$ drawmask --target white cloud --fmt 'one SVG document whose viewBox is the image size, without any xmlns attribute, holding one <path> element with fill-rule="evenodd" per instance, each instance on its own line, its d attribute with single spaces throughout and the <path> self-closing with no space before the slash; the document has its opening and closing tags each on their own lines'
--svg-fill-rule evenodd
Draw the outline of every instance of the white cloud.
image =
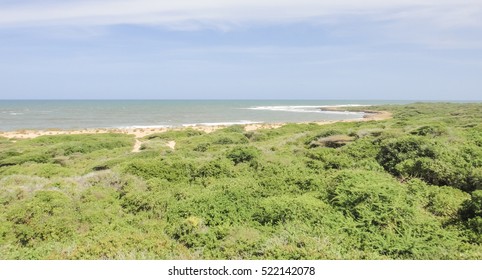
<svg viewBox="0 0 482 280">
<path fill-rule="evenodd" d="M 50 27 L 47 33 L 54 37 L 60 31 L 60 36 L 89 36 L 93 34 L 103 34 L 111 25 L 130 25 L 153 26 L 170 29 L 181 30 L 215 29 L 226 30 L 264 25 L 272 25 L 298 23 L 329 26 L 331 35 L 342 37 L 362 37 L 374 44 L 401 44 L 419 45 L 426 48 L 449 49 L 482 49 L 482 0 L 301 0 L 134 0 L 46 0 L 42 1 L 26 0 L 0 2 L 0 29 L 15 29 L 19 27 L 38 28 Z M 81 30 L 89 32 L 75 32 Z"/>
<path fill-rule="evenodd" d="M 481 14 L 482 6 L 482 1 L 478 0 L 342 0 L 333 1 L 313 0 L 163 0 L 140 0 L 134 1 L 118 0 L 92 1 L 92 0 L 74 1 L 32 1 L 27 5 L 24 0 L 21 5 L 0 6 L 0 27 L 54 25 L 74 25 L 89 26 L 125 24 L 156 25 L 171 28 L 201 28 L 205 27 L 224 28 L 234 28 L 238 25 L 251 24 L 272 24 L 301 21 L 309 21 L 348 15 L 366 16 L 374 20 L 416 21 L 448 28 L 463 26 L 481 26 L 482 20 Z"/>
</svg>

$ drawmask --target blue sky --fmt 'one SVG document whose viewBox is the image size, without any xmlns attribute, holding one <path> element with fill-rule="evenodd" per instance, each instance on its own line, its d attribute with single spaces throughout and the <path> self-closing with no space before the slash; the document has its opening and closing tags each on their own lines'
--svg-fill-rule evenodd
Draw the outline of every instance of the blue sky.
<svg viewBox="0 0 482 280">
<path fill-rule="evenodd" d="M 342 0 L 334 1 L 312 0 L 180 0 L 172 1 L 139 0 L 135 1 L 115 0 L 94 1 L 90 0 L 0 0 L 0 99 L 213 99 L 404 99 L 427 100 L 482 100 L 482 0 L 390 0 Z"/>
</svg>

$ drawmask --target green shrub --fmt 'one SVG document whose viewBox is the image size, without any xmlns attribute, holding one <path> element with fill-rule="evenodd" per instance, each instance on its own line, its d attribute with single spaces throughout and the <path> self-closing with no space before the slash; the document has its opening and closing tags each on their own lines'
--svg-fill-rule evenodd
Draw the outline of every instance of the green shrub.
<svg viewBox="0 0 482 280">
<path fill-rule="evenodd" d="M 425 136 L 430 136 L 437 137 L 443 135 L 447 133 L 446 128 L 442 127 L 438 125 L 425 125 L 411 131 L 410 134 L 414 135 Z"/>
<path fill-rule="evenodd" d="M 209 143 L 201 143 L 197 145 L 193 150 L 195 151 L 202 152 L 206 152 L 211 144 Z"/>
<path fill-rule="evenodd" d="M 85 188 L 94 187 L 92 186 L 113 188 L 119 190 L 126 186 L 135 182 L 135 184 L 139 185 L 142 183 L 138 180 L 136 180 L 128 175 L 117 173 L 119 172 L 114 172 L 110 170 L 104 170 L 106 171 L 101 171 L 89 173 L 77 179 L 78 182 L 81 187 Z"/>
<path fill-rule="evenodd" d="M 468 183 L 470 187 L 470 189 L 477 190 L 482 190 L 482 168 L 473 168 L 471 172 L 468 177 Z"/>
<path fill-rule="evenodd" d="M 482 193 L 481 189 L 476 191 L 472 192 L 470 201 L 469 199 L 463 204 L 459 214 L 466 227 L 470 230 L 470 237 L 473 241 L 478 243 L 482 243 Z"/>
<path fill-rule="evenodd" d="M 23 246 L 33 246 L 45 241 L 60 241 L 69 240 L 74 236 L 77 222 L 76 214 L 71 199 L 62 193 L 57 191 L 37 191 L 32 198 L 20 202 L 7 211 L 7 218 L 12 224 L 12 229 L 19 244 Z"/>
<path fill-rule="evenodd" d="M 350 167 L 354 163 L 353 159 L 352 159 L 345 154 L 338 151 L 333 151 L 332 149 L 324 148 L 313 150 L 306 153 L 308 158 L 314 159 L 321 162 L 323 168 L 327 170 L 332 169 L 342 169 Z"/>
<path fill-rule="evenodd" d="M 224 159 L 216 159 L 200 165 L 195 172 L 194 177 L 209 178 L 218 178 L 226 176 L 228 177 L 232 177 L 234 173 L 233 166 L 232 162 L 228 160 Z"/>
<path fill-rule="evenodd" d="M 259 156 L 260 155 L 260 151 L 256 148 L 252 146 L 243 146 L 239 147 L 236 147 L 230 150 L 226 155 L 228 159 L 233 160 L 234 164 L 238 164 L 244 162 L 252 162 L 256 160 Z"/>
<path fill-rule="evenodd" d="M 192 180 L 195 169 L 192 163 L 179 160 L 150 159 L 149 159 L 143 160 L 136 160 L 132 161 L 124 168 L 124 172 L 131 174 L 136 175 L 145 179 L 157 178 L 164 179 L 171 181 L 188 181 Z"/>
<path fill-rule="evenodd" d="M 227 127 L 219 131 L 219 132 L 234 133 L 244 133 L 244 126 L 242 125 L 231 125 Z"/>
<path fill-rule="evenodd" d="M 221 252 L 220 258 L 225 259 L 251 259 L 255 258 L 260 255 L 260 252 L 262 252 L 263 238 L 263 233 L 256 229 L 256 228 L 244 226 L 237 226 L 229 228 L 219 247 Z"/>
<path fill-rule="evenodd" d="M 43 146 L 50 145 L 54 145 L 52 150 L 55 154 L 70 155 L 76 153 L 80 153 L 85 154 L 100 150 L 110 150 L 118 148 L 131 149 L 133 144 L 132 136 L 128 135 L 109 133 L 111 134 L 96 134 L 74 135 L 67 135 L 45 136 L 38 137 L 31 140 L 30 141 L 32 145 L 38 145 Z"/>
<path fill-rule="evenodd" d="M 172 232 L 172 237 L 183 244 L 189 248 L 194 248 L 203 247 L 212 248 L 216 242 L 217 238 L 215 232 L 205 225 L 202 219 L 194 216 L 190 216 L 177 225 Z"/>
<path fill-rule="evenodd" d="M 464 203 L 460 213 L 461 217 L 463 220 L 467 220 L 476 217 L 482 217 L 482 193 L 481 189 L 476 191 L 472 192 L 470 201 L 469 199 Z"/>
<path fill-rule="evenodd" d="M 425 158 L 420 158 L 410 159 L 402 162 L 395 167 L 397 173 L 405 177 L 418 177 L 431 184 L 438 185 L 448 185 L 467 190 L 466 185 L 467 170 L 457 168 L 457 166 L 447 160 L 434 160 L 429 158 Z"/>
<path fill-rule="evenodd" d="M 467 200 L 467 194 L 457 189 L 450 187 L 443 187 L 433 186 L 429 188 L 430 192 L 428 195 L 428 202 L 426 208 L 433 214 L 437 216 L 443 217 L 450 220 L 456 219 L 460 208 L 464 201 Z"/>
<path fill-rule="evenodd" d="M 215 135 L 212 143 L 215 144 L 220 145 L 241 144 L 245 144 L 249 142 L 249 141 L 244 134 L 238 133 L 219 133 Z"/>
<path fill-rule="evenodd" d="M 389 140 L 382 144 L 377 159 L 380 164 L 389 172 L 395 175 L 400 175 L 400 173 L 396 167 L 399 163 L 409 159 L 413 159 L 423 157 L 431 159 L 436 159 L 436 152 L 432 143 L 428 140 L 424 138 L 408 136 L 410 137 L 404 137 L 399 139 Z"/>
<path fill-rule="evenodd" d="M 176 139 L 182 138 L 200 136 L 206 134 L 203 131 L 190 128 L 184 128 L 186 129 L 178 130 L 170 130 L 165 132 L 153 134 L 147 136 L 145 137 L 149 140 L 159 138 L 157 139 L 172 140 L 178 140 Z"/>
<path fill-rule="evenodd" d="M 126 212 L 136 214 L 140 212 L 148 212 L 152 213 L 159 205 L 161 201 L 157 200 L 153 193 L 148 191 L 146 185 L 139 181 L 137 181 L 132 183 L 124 185 L 119 191 L 119 198 L 121 206 L 125 209 Z"/>
<path fill-rule="evenodd" d="M 205 225 L 210 227 L 214 226 L 238 224 L 249 220 L 253 208 L 252 199 L 250 195 L 226 188 L 224 191 L 206 192 L 196 197 L 185 199 L 182 204 L 173 205 L 169 210 L 168 217 L 169 221 L 179 222 L 179 218 L 185 218 L 191 216 L 201 217 Z"/>
<path fill-rule="evenodd" d="M 249 139 L 250 141 L 255 142 L 259 142 L 269 140 L 270 138 L 267 133 L 260 131 L 248 131 L 244 133 L 245 137 Z"/>
<path fill-rule="evenodd" d="M 334 177 L 328 187 L 328 201 L 335 207 L 354 219 L 363 223 L 368 226 L 387 227 L 393 227 L 410 219 L 413 215 L 413 211 L 410 207 L 404 189 L 392 178 L 381 173 L 365 171 L 342 171 Z"/>
<path fill-rule="evenodd" d="M 365 252 L 374 251 L 378 254 L 388 256 L 392 258 L 413 258 L 432 259 L 436 255 L 440 258 L 447 258 L 451 257 L 447 252 L 457 247 L 453 240 L 457 238 L 457 233 L 444 229 L 441 223 L 432 217 L 417 210 L 415 203 L 408 194 L 406 189 L 391 177 L 380 173 L 353 170 L 355 171 L 340 171 L 328 186 L 327 198 L 331 205 L 343 213 L 347 219 L 352 219 L 355 223 L 345 230 L 358 241 L 352 245 Z"/>
<path fill-rule="evenodd" d="M 295 198 L 290 196 L 274 196 L 262 200 L 253 216 L 254 220 L 265 226 L 274 226 L 286 223 L 289 221 L 301 221 L 314 223 L 317 221 L 321 220 L 322 214 L 327 207 L 322 201 L 309 196 L 304 196 Z"/>
<path fill-rule="evenodd" d="M 23 153 L 10 153 L 11 157 L 7 155 L 4 159 L 0 160 L 0 167 L 3 166 L 19 165 L 25 163 L 29 162 L 38 163 L 47 163 L 52 159 L 53 155 L 47 152 L 43 151 L 33 151 L 22 154 Z"/>
<path fill-rule="evenodd" d="M 99 230 L 106 230 L 106 227 L 115 226 L 117 222 L 121 221 L 124 213 L 121 206 L 120 196 L 120 192 L 114 188 L 102 186 L 93 186 L 80 193 L 80 203 L 78 208 L 81 220 L 84 225 L 91 229 L 95 228 L 99 228 Z"/>
</svg>

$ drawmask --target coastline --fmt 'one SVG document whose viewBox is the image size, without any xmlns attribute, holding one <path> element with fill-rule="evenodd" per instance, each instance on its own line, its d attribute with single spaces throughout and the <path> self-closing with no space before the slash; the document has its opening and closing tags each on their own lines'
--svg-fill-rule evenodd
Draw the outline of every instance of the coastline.
<svg viewBox="0 0 482 280">
<path fill-rule="evenodd" d="M 217 125 L 213 126 L 203 125 L 191 125 L 193 126 L 171 127 L 145 128 L 100 128 L 78 129 L 71 130 L 65 129 L 28 130 L 0 131 L 0 136 L 9 139 L 30 139 L 42 136 L 92 134 L 114 133 L 134 135 L 136 140 L 152 134 L 175 130 L 183 130 L 189 128 L 202 131 L 206 133 L 210 133 L 227 127 L 230 125 Z M 381 121 L 392 118 L 392 113 L 385 111 L 381 111 L 363 110 L 364 115 L 362 119 L 339 120 L 329 121 L 315 121 L 311 122 L 319 125 L 323 125 L 341 122 Z M 287 124 L 287 122 L 283 123 L 258 123 L 242 125 L 246 131 L 252 131 L 260 129 L 273 129 L 281 127 Z M 355 112 L 353 107 L 341 107 L 326 107 L 320 108 L 320 110 L 327 111 L 348 111 Z"/>
</svg>

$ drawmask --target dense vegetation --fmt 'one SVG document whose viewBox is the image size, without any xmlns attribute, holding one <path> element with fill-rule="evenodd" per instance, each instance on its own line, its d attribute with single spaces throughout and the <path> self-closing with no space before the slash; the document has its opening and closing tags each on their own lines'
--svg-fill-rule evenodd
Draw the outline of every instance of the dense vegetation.
<svg viewBox="0 0 482 280">
<path fill-rule="evenodd" d="M 482 259 L 482 104 L 412 104 L 403 106 L 378 106 L 369 109 L 391 111 L 395 115 L 391 120 L 329 124 L 322 126 L 314 124 L 289 124 L 280 128 L 246 132 L 241 126 L 233 126 L 208 134 L 189 129 L 146 136 L 141 153 L 131 153 L 134 136 L 119 134 L 44 136 L 29 140 L 0 140 L 0 258 L 5 259 Z M 176 140 L 176 149 L 172 150 L 164 144 Z"/>
</svg>

